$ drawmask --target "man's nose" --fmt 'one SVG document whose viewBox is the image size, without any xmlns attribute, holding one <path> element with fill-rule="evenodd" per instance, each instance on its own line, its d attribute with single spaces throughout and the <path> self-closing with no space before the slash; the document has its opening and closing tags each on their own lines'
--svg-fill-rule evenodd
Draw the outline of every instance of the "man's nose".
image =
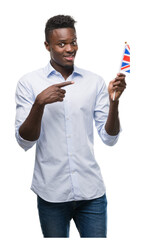
<svg viewBox="0 0 141 240">
<path fill-rule="evenodd" d="M 73 46 L 71 44 L 67 44 L 66 47 L 66 51 L 69 52 L 73 52 Z"/>
</svg>

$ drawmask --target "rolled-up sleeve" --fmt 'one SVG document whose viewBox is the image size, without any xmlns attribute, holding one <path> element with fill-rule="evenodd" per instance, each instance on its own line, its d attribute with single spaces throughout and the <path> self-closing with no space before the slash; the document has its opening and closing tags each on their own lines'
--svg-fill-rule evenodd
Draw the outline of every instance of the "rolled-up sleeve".
<svg viewBox="0 0 141 240">
<path fill-rule="evenodd" d="M 99 135 L 103 142 L 107 145 L 112 146 L 116 144 L 118 140 L 121 131 L 121 127 L 118 134 L 114 136 L 109 135 L 106 131 L 105 128 L 105 126 L 107 119 L 109 111 L 109 96 L 108 92 L 107 87 L 103 79 L 101 78 L 98 86 L 98 90 L 97 94 L 96 101 L 94 108 L 94 115 L 95 125 L 97 129 Z"/>
<path fill-rule="evenodd" d="M 111 146 L 115 145 L 117 143 L 121 130 L 122 132 L 121 127 L 119 133 L 116 135 L 112 136 L 107 133 L 105 129 L 105 125 L 104 125 L 101 131 L 101 136 L 102 140 L 106 145 Z"/>
<path fill-rule="evenodd" d="M 37 141 L 29 141 L 22 138 L 19 133 L 19 129 L 22 124 L 25 120 L 29 114 L 29 113 L 34 102 L 34 96 L 32 90 L 28 84 L 28 81 L 26 81 L 26 78 L 21 78 L 23 79 L 20 79 L 17 85 L 15 97 L 16 105 L 16 110 L 15 127 L 15 134 L 18 144 L 26 151 L 32 147 L 36 142 Z"/>
</svg>

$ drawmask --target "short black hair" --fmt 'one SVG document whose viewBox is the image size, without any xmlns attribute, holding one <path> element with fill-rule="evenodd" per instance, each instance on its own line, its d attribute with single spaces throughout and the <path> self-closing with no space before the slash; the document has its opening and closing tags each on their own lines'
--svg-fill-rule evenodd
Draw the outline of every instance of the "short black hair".
<svg viewBox="0 0 141 240">
<path fill-rule="evenodd" d="M 49 41 L 49 35 L 52 30 L 60 28 L 73 28 L 75 30 L 74 24 L 77 22 L 70 16 L 68 15 L 57 15 L 53 17 L 48 20 L 45 27 L 45 39 L 48 43 Z"/>
</svg>

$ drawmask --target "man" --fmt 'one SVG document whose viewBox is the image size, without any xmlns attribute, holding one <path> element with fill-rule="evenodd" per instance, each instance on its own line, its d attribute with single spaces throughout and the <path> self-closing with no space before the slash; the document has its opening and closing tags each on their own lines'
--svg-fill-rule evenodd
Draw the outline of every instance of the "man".
<svg viewBox="0 0 141 240">
<path fill-rule="evenodd" d="M 119 98 L 126 86 L 124 74 L 117 74 L 116 78 L 109 83 L 108 90 L 103 79 L 99 76 L 91 72 L 79 68 L 74 65 L 74 59 L 78 49 L 76 31 L 74 26 L 75 20 L 69 16 L 59 15 L 51 18 L 47 21 L 45 31 L 45 46 L 50 54 L 50 61 L 46 67 L 25 75 L 18 82 L 16 93 L 16 137 L 19 144 L 26 150 L 30 149 L 36 142 L 36 152 L 35 165 L 32 184 L 31 188 L 37 195 L 39 216 L 42 230 L 44 237 L 69 237 L 70 220 L 73 219 L 81 237 L 106 237 L 107 227 L 107 202 L 105 188 L 99 167 L 95 159 L 93 148 L 93 118 L 99 135 L 104 143 L 111 146 L 117 142 L 120 131 L 120 126 L 118 114 L 118 108 Z M 113 95 L 115 91 L 115 99 L 113 102 Z"/>
</svg>

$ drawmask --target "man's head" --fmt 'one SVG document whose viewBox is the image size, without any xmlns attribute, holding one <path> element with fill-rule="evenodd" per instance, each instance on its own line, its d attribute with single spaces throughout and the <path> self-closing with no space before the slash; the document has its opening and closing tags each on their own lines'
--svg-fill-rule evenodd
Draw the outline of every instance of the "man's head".
<svg viewBox="0 0 141 240">
<path fill-rule="evenodd" d="M 55 16 L 49 19 L 46 24 L 45 29 L 45 38 L 46 42 L 48 42 L 49 44 L 51 34 L 54 29 L 67 28 L 71 28 L 75 30 L 75 26 L 74 26 L 76 22 L 71 16 L 67 15 L 58 15 L 56 16 Z"/>
<path fill-rule="evenodd" d="M 78 48 L 77 44 L 76 31 L 74 26 L 75 22 L 75 20 L 71 17 L 67 15 L 66 16 L 62 15 L 58 15 L 49 19 L 46 24 L 45 31 L 45 44 L 46 48 L 50 53 L 52 65 L 56 64 L 59 66 L 67 68 L 72 67 L 76 53 Z"/>
</svg>

